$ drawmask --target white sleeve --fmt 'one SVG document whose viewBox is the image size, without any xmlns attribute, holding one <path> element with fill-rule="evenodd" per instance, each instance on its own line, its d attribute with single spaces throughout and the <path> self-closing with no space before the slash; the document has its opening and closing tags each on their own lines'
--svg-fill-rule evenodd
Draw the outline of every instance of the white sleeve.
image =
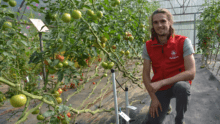
<svg viewBox="0 0 220 124">
<path fill-rule="evenodd" d="M 183 57 L 184 57 L 191 54 L 195 53 L 195 52 L 190 39 L 188 38 L 186 38 L 184 42 L 183 53 Z"/>
<path fill-rule="evenodd" d="M 151 60 L 147 51 L 146 44 L 146 42 L 143 47 L 142 58 L 147 60 Z"/>
</svg>

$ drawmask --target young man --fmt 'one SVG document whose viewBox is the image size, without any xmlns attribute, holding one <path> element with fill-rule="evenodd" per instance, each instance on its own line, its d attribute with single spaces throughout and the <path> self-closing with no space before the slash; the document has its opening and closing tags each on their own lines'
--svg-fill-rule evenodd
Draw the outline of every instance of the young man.
<svg viewBox="0 0 220 124">
<path fill-rule="evenodd" d="M 175 124 L 184 124 L 184 114 L 187 110 L 190 94 L 190 87 L 193 79 L 194 79 L 196 71 L 195 65 L 194 52 L 190 39 L 184 36 L 174 34 L 172 15 L 168 10 L 164 9 L 157 9 L 152 15 L 150 20 L 152 24 L 151 35 L 151 39 L 145 43 L 142 56 L 144 60 L 143 71 L 143 81 L 146 88 L 151 98 L 151 103 L 148 114 L 148 120 L 147 124 L 162 124 L 169 109 L 170 102 L 171 98 L 176 98 L 176 109 Z M 152 67 L 154 74 L 152 80 L 150 76 L 151 65 L 152 61 Z"/>
</svg>

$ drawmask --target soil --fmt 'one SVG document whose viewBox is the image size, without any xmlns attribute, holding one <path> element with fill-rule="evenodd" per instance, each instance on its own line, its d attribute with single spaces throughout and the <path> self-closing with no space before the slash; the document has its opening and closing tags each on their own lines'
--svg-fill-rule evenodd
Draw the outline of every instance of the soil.
<svg viewBox="0 0 220 124">
<path fill-rule="evenodd" d="M 199 68 L 203 65 L 201 62 L 201 55 L 195 54 L 196 66 L 196 76 L 193 81 L 191 89 L 191 97 L 188 110 L 185 115 L 185 120 L 184 120 L 186 124 L 215 124 L 220 123 L 220 107 L 218 103 L 220 103 L 220 94 L 219 87 L 220 89 L 219 75 L 215 75 L 216 68 L 214 69 L 215 71 L 211 71 L 206 68 Z M 84 108 L 93 111 L 99 109 L 104 109 L 108 110 L 112 108 L 115 108 L 114 101 L 112 78 L 112 75 L 110 71 L 108 73 L 108 77 L 103 78 L 100 82 L 101 75 L 103 74 L 103 69 L 99 68 L 99 76 L 93 79 L 86 83 L 84 89 L 79 93 L 71 98 L 67 103 L 67 105 L 71 104 L 74 109 L 81 110 Z M 123 88 L 125 87 L 125 82 L 127 81 L 129 104 L 138 108 L 135 110 L 129 110 L 129 114 L 128 114 L 132 121 L 130 124 L 146 124 L 147 119 L 146 114 L 148 111 L 151 99 L 144 87 L 143 83 L 141 82 L 142 76 L 142 65 L 138 65 L 136 68 L 139 72 L 134 76 L 141 80 L 134 83 L 139 83 L 143 88 L 143 89 L 139 87 L 126 78 L 124 78 L 122 72 L 115 72 L 116 78 Z M 74 124 L 111 124 L 116 123 L 116 117 L 114 109 L 110 112 L 103 112 L 92 114 L 87 112 L 78 114 Z M 0 124 L 14 124 L 18 119 L 21 114 L 23 107 L 19 108 L 13 108 L 10 104 L 8 99 L 0 109 Z M 118 107 L 126 114 L 125 103 L 125 92 L 117 83 L 117 99 Z M 164 121 L 164 124 L 174 124 L 175 114 L 176 116 L 175 105 L 175 99 L 172 99 L 170 103 L 173 109 L 170 115 L 167 115 Z M 35 124 L 39 121 L 36 118 L 37 115 L 30 114 L 24 124 Z M 72 94 L 78 90 L 75 89 L 69 89 L 61 95 L 65 101 L 68 95 Z M 135 68 L 135 61 L 140 61 L 136 60 L 132 62 L 129 61 L 126 68 L 127 70 Z M 41 112 L 44 113 L 48 109 L 45 103 L 41 108 Z M 71 116 L 71 124 L 73 124 L 76 114 Z M 15 112 L 18 112 L 8 121 L 7 119 Z M 7 87 L 3 85 L 0 89 L 3 92 Z M 125 124 L 124 120 L 120 118 L 120 124 Z M 88 75 L 94 74 L 94 71 L 89 71 Z M 100 98 L 98 98 L 102 92 L 106 93 Z M 218 60 L 216 67 L 220 66 L 220 62 Z M 94 87 L 97 87 L 94 90 L 94 94 L 91 94 Z M 95 83 L 99 85 L 93 85 L 92 82 L 97 82 Z M 34 106 L 34 102 L 29 109 Z M 98 99 L 95 101 L 96 97 Z M 153 76 L 153 73 L 150 74 Z M 84 101 L 87 98 L 87 99 L 84 103 Z M 100 90 L 105 89 L 102 91 Z"/>
</svg>

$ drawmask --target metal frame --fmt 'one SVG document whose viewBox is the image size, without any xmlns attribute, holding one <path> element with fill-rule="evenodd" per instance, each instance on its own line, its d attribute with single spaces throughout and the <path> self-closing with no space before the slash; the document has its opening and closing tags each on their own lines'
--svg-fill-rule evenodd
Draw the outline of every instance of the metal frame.
<svg viewBox="0 0 220 124">
<path fill-rule="evenodd" d="M 162 0 L 156 2 L 163 2 L 168 1 L 170 3 L 171 7 L 172 8 L 164 8 L 167 9 L 172 9 L 174 13 L 171 15 L 175 16 L 188 15 L 194 15 L 194 20 L 186 21 L 178 21 L 174 22 L 174 24 L 177 23 L 193 22 L 194 22 L 194 29 L 175 29 L 178 30 L 194 30 L 194 34 L 193 41 L 194 39 L 193 46 L 194 44 L 194 49 L 195 51 L 195 47 L 196 43 L 195 42 L 196 38 L 195 34 L 196 36 L 196 19 L 197 21 L 196 16 L 196 14 L 200 14 L 203 12 L 196 11 L 198 12 L 190 13 L 185 13 L 188 7 L 202 7 L 202 5 L 193 6 L 189 6 L 189 4 L 191 1 L 195 1 L 193 0 L 189 0 L 186 6 L 185 4 L 187 1 L 188 0 L 183 0 L 182 6 L 181 3 L 177 0 L 176 0 L 180 6 L 178 7 L 174 7 L 171 2 L 171 0 L 165 0 L 161 1 Z M 181 8 L 184 10 L 180 13 L 176 13 L 175 8 Z M 157 0 L 152 0 L 155 1 Z M 200 21 L 199 19 L 198 21 Z"/>
</svg>

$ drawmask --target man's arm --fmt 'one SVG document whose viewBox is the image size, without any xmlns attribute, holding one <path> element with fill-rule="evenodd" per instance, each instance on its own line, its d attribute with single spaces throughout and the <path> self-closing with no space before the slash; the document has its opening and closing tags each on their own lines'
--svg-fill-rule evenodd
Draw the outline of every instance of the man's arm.
<svg viewBox="0 0 220 124">
<path fill-rule="evenodd" d="M 144 59 L 143 70 L 142 76 L 143 78 L 143 82 L 151 98 L 151 99 L 155 99 L 156 97 L 156 96 L 153 89 L 150 84 L 151 82 L 150 72 L 151 70 L 151 60 L 148 60 Z"/>
<path fill-rule="evenodd" d="M 150 112 L 151 117 L 155 118 L 156 114 L 158 118 L 159 117 L 158 110 L 159 107 L 162 112 L 162 108 L 161 104 L 158 99 L 156 95 L 155 94 L 153 87 L 149 84 L 151 84 L 150 72 L 151 68 L 151 60 L 144 59 L 143 70 L 143 81 L 146 88 L 151 98 L 151 104 L 149 110 L 149 114 Z"/>
<path fill-rule="evenodd" d="M 175 83 L 179 81 L 186 81 L 193 80 L 195 76 L 196 72 L 195 62 L 194 55 L 192 54 L 189 55 L 184 57 L 184 61 L 185 71 L 178 74 L 170 78 L 164 79 L 162 82 L 164 83 L 161 85 L 165 86 L 166 85 L 170 85 Z"/>
</svg>

